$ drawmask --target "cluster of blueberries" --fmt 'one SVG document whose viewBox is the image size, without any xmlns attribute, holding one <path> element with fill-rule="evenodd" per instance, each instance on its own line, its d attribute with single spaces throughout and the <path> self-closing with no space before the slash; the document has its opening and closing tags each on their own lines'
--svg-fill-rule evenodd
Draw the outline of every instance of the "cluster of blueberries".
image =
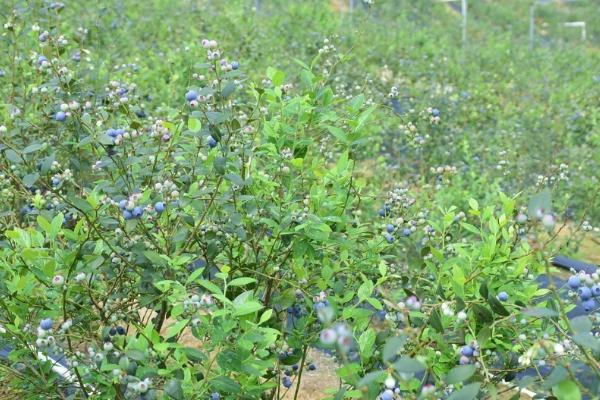
<svg viewBox="0 0 600 400">
<path fill-rule="evenodd" d="M 111 327 L 108 332 L 110 336 L 120 335 L 122 336 L 126 334 L 126 331 L 124 327 L 122 326 L 118 326 L 114 327 Z"/>
<path fill-rule="evenodd" d="M 116 129 L 111 128 L 106 131 L 106 135 L 110 137 L 114 143 L 116 138 L 124 135 L 126 131 L 122 128 Z"/>
<path fill-rule="evenodd" d="M 119 208 L 121 209 L 123 217 L 126 220 L 136 219 L 141 217 L 144 213 L 144 209 L 139 206 L 135 206 L 131 208 L 127 199 L 124 199 L 119 202 Z M 165 210 L 165 203 L 160 201 L 155 203 L 154 208 L 155 211 L 160 214 Z"/>
<path fill-rule="evenodd" d="M 579 275 L 573 275 L 568 278 L 567 284 L 572 290 L 576 290 L 577 294 L 581 300 L 581 304 L 585 311 L 589 312 L 595 309 L 597 304 L 593 297 L 600 297 L 600 285 L 598 284 L 593 285 L 591 288 L 585 285 L 582 285 L 581 278 Z"/>
<path fill-rule="evenodd" d="M 459 361 L 460 365 L 463 365 L 470 364 L 472 360 L 472 357 L 478 357 L 479 355 L 479 348 L 475 343 L 471 343 L 473 344 L 463 346 L 460 351 L 461 356 Z"/>
<path fill-rule="evenodd" d="M 396 227 L 392 224 L 387 224 L 386 229 L 385 238 L 388 243 L 393 243 L 394 241 L 394 237 L 393 235 L 396 230 Z M 402 235 L 406 237 L 410 236 L 412 232 L 413 231 L 409 228 L 404 228 L 402 231 Z"/>
<path fill-rule="evenodd" d="M 295 375 L 298 371 L 299 367 L 296 363 L 292 367 L 284 370 L 284 376 L 282 379 L 282 385 L 287 389 L 288 389 L 292 386 L 293 382 L 292 381 L 291 376 Z M 316 365 L 312 362 L 307 364 L 307 370 L 312 371 L 316 370 Z"/>
</svg>

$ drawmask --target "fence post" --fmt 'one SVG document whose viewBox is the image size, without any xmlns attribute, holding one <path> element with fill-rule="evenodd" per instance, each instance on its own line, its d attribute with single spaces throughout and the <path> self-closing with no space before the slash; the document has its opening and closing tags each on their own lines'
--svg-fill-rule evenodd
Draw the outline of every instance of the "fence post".
<svg viewBox="0 0 600 400">
<path fill-rule="evenodd" d="M 467 33 L 468 7 L 467 0 L 461 0 L 461 10 L 463 18 L 462 29 L 462 39 L 463 45 L 466 45 L 467 41 Z"/>
<path fill-rule="evenodd" d="M 530 48 L 534 48 L 535 32 L 535 4 L 536 6 L 535 0 L 530 7 L 529 24 L 529 36 Z"/>
</svg>

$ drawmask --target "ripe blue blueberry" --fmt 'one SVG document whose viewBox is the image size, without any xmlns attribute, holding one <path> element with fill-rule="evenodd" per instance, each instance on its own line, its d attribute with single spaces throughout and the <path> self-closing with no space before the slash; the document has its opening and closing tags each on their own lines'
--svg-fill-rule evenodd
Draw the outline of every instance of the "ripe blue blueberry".
<svg viewBox="0 0 600 400">
<path fill-rule="evenodd" d="M 217 141 L 211 136 L 209 136 L 208 139 L 208 144 L 210 148 L 213 148 L 217 146 Z"/>
<path fill-rule="evenodd" d="M 134 218 L 138 218 L 142 216 L 143 214 L 143 209 L 141 207 L 137 206 L 133 208 L 132 215 Z"/>
<path fill-rule="evenodd" d="M 125 210 L 127 207 L 127 201 L 128 200 L 124 199 L 119 202 L 119 206 L 121 210 Z"/>
<path fill-rule="evenodd" d="M 388 233 L 393 233 L 394 229 L 395 229 L 394 225 L 390 224 L 387 224 L 386 229 Z"/>
<path fill-rule="evenodd" d="M 579 276 L 575 275 L 573 275 L 569 277 L 568 282 L 567 282 L 569 287 L 572 289 L 577 289 L 580 285 L 580 280 Z"/>
<path fill-rule="evenodd" d="M 316 370 L 316 365 L 313 363 L 309 363 L 308 365 L 308 369 L 309 371 L 313 371 Z"/>
<path fill-rule="evenodd" d="M 505 292 L 500 292 L 497 296 L 497 298 L 498 300 L 503 302 L 508 300 L 509 297 L 507 293 Z"/>
<path fill-rule="evenodd" d="M 394 398 L 394 392 L 390 389 L 386 389 L 385 391 L 380 394 L 379 399 L 382 400 L 393 400 Z"/>
<path fill-rule="evenodd" d="M 471 346 L 467 345 L 461 348 L 461 354 L 466 357 L 471 357 L 473 354 L 474 350 Z"/>
<path fill-rule="evenodd" d="M 406 237 L 410 236 L 412 233 L 411 229 L 410 228 L 407 228 L 403 229 L 403 235 Z"/>
<path fill-rule="evenodd" d="M 432 116 L 434 117 L 438 117 L 440 116 L 440 112 L 437 108 L 433 108 L 435 109 L 432 109 Z"/>
<path fill-rule="evenodd" d="M 578 293 L 582 301 L 589 300 L 592 296 L 592 292 L 589 287 L 585 286 L 583 286 L 578 289 Z"/>
<path fill-rule="evenodd" d="M 52 177 L 51 182 L 53 187 L 54 186 L 58 186 L 60 183 L 60 179 L 57 177 Z"/>
<path fill-rule="evenodd" d="M 122 326 L 117 326 L 116 329 L 117 334 L 121 335 L 125 335 L 126 331 L 124 327 Z"/>
<path fill-rule="evenodd" d="M 111 336 L 115 336 L 117 333 L 117 329 L 115 327 L 111 327 L 109 331 L 109 335 Z"/>
<path fill-rule="evenodd" d="M 386 241 L 391 244 L 392 243 L 394 242 L 394 237 L 388 233 L 386 233 L 385 236 Z"/>
<path fill-rule="evenodd" d="M 210 397 L 210 400 L 220 400 L 221 397 L 219 393 L 217 392 L 213 392 Z"/>
<path fill-rule="evenodd" d="M 284 387 L 289 389 L 292 385 L 292 381 L 291 380 L 288 376 L 284 376 L 282 380 L 282 383 Z"/>
<path fill-rule="evenodd" d="M 162 213 L 164 211 L 165 207 L 164 203 L 162 202 L 157 202 L 154 207 L 155 211 L 159 213 Z"/>
<path fill-rule="evenodd" d="M 129 220 L 133 218 L 133 217 L 132 213 L 128 210 L 123 210 L 123 217 L 125 220 Z"/>
<path fill-rule="evenodd" d="M 239 62 L 235 61 L 234 60 L 231 64 L 231 66 L 233 70 L 237 70 L 239 67 Z"/>
<path fill-rule="evenodd" d="M 66 118 L 66 113 L 62 111 L 60 111 L 55 114 L 55 120 L 61 122 L 65 120 Z"/>
<path fill-rule="evenodd" d="M 45 318 L 40 321 L 40 328 L 43 330 L 48 330 L 52 329 L 53 323 L 52 319 L 50 318 Z"/>
<path fill-rule="evenodd" d="M 111 128 L 106 131 L 106 133 L 107 135 L 113 138 L 115 138 L 118 134 L 116 130 Z"/>
<path fill-rule="evenodd" d="M 592 295 L 595 297 L 600 297 L 600 285 L 595 285 L 591 287 Z"/>
<path fill-rule="evenodd" d="M 590 299 L 583 301 L 581 304 L 586 312 L 589 312 L 595 309 L 596 308 L 596 304 L 595 300 L 590 298 Z"/>
<path fill-rule="evenodd" d="M 198 96 L 197 92 L 193 90 L 189 90 L 185 95 L 186 100 L 189 102 L 190 102 L 197 99 Z"/>
</svg>

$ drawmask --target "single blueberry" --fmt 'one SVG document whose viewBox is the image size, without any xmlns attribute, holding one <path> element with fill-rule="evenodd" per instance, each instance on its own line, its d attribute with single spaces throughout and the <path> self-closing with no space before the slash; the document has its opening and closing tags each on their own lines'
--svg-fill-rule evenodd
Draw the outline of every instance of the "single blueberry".
<svg viewBox="0 0 600 400">
<path fill-rule="evenodd" d="M 596 285 L 592 286 L 591 290 L 594 297 L 600 297 L 600 285 Z"/>
<path fill-rule="evenodd" d="M 394 242 L 394 237 L 391 235 L 387 233 L 386 233 L 385 237 L 387 242 L 390 243 L 390 244 Z"/>
<path fill-rule="evenodd" d="M 461 348 L 461 354 L 466 357 L 470 357 L 473 355 L 473 351 L 474 351 L 472 347 L 468 345 L 467 345 Z"/>
<path fill-rule="evenodd" d="M 221 397 L 219 393 L 217 392 L 213 392 L 212 394 L 211 392 L 210 400 L 220 400 Z"/>
<path fill-rule="evenodd" d="M 209 136 L 208 139 L 208 144 L 210 148 L 213 148 L 217 146 L 217 141 L 211 136 Z"/>
<path fill-rule="evenodd" d="M 117 329 L 115 327 L 111 327 L 109 331 L 109 335 L 111 336 L 115 336 L 117 333 Z"/>
<path fill-rule="evenodd" d="M 232 69 L 235 70 L 239 69 L 239 62 L 235 61 L 234 60 L 231 64 Z"/>
<path fill-rule="evenodd" d="M 589 312 L 595 309 L 596 305 L 596 304 L 595 300 L 590 298 L 590 299 L 583 301 L 581 304 L 586 312 Z"/>
<path fill-rule="evenodd" d="M 390 389 L 386 389 L 385 391 L 381 393 L 379 397 L 380 399 L 381 400 L 393 400 L 394 398 L 394 392 Z"/>
<path fill-rule="evenodd" d="M 161 213 L 164 211 L 165 207 L 164 203 L 162 202 L 157 202 L 156 204 L 155 202 L 154 208 L 156 212 Z"/>
<path fill-rule="evenodd" d="M 569 287 L 572 289 L 577 289 L 580 285 L 580 280 L 579 276 L 575 275 L 573 275 L 569 277 L 568 282 L 567 282 Z"/>
<path fill-rule="evenodd" d="M 190 102 L 197 99 L 198 96 L 197 92 L 193 90 L 189 90 L 185 95 L 186 100 L 189 102 Z"/>
<path fill-rule="evenodd" d="M 124 327 L 122 326 L 117 326 L 116 329 L 117 334 L 121 335 L 125 335 L 126 331 Z"/>
<path fill-rule="evenodd" d="M 124 199 L 119 202 L 119 206 L 121 210 L 125 210 L 127 206 L 127 202 L 129 202 L 125 199 Z"/>
<path fill-rule="evenodd" d="M 283 380 L 282 378 L 282 383 L 284 387 L 289 389 L 292 385 L 292 381 L 291 380 L 288 376 L 284 376 Z"/>
<path fill-rule="evenodd" d="M 433 118 L 434 117 L 439 117 L 440 115 L 440 111 L 436 108 L 435 107 L 432 111 Z"/>
<path fill-rule="evenodd" d="M 503 302 L 508 300 L 509 297 L 507 293 L 505 292 L 500 292 L 497 296 L 497 298 L 498 300 Z"/>
<path fill-rule="evenodd" d="M 133 218 L 133 217 L 132 213 L 128 210 L 123 210 L 123 216 L 125 220 L 129 220 Z"/>
<path fill-rule="evenodd" d="M 407 228 L 403 229 L 403 235 L 407 237 L 411 235 L 412 233 L 411 229 L 410 228 Z"/>
<path fill-rule="evenodd" d="M 133 208 L 132 215 L 134 218 L 138 218 L 142 216 L 143 214 L 143 209 L 141 207 L 137 206 Z"/>
<path fill-rule="evenodd" d="M 387 224 L 386 229 L 388 233 L 390 233 L 394 232 L 395 226 L 391 224 Z"/>
<path fill-rule="evenodd" d="M 50 318 L 45 318 L 40 321 L 40 328 L 43 330 L 48 330 L 52 329 L 53 324 L 53 320 Z"/>
<path fill-rule="evenodd" d="M 66 118 L 66 113 L 62 111 L 60 111 L 55 114 L 55 120 L 61 122 L 65 120 Z"/>
<path fill-rule="evenodd" d="M 313 371 L 316 370 L 316 365 L 313 363 L 309 363 L 308 365 L 308 369 L 309 371 Z"/>
<path fill-rule="evenodd" d="M 584 301 L 589 300 L 592 296 L 592 292 L 589 287 L 585 286 L 583 286 L 578 289 L 578 293 L 582 301 Z"/>
</svg>

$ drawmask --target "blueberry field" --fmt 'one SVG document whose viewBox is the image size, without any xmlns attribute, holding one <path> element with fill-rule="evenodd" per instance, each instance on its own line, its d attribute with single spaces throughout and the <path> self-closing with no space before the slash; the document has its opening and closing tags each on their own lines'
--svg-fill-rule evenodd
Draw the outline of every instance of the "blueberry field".
<svg viewBox="0 0 600 400">
<path fill-rule="evenodd" d="M 345 400 L 600 399 L 600 207 L 600 2 L 594 0 L 67 0 L 0 0 L 0 399 L 217 400 Z"/>
</svg>

